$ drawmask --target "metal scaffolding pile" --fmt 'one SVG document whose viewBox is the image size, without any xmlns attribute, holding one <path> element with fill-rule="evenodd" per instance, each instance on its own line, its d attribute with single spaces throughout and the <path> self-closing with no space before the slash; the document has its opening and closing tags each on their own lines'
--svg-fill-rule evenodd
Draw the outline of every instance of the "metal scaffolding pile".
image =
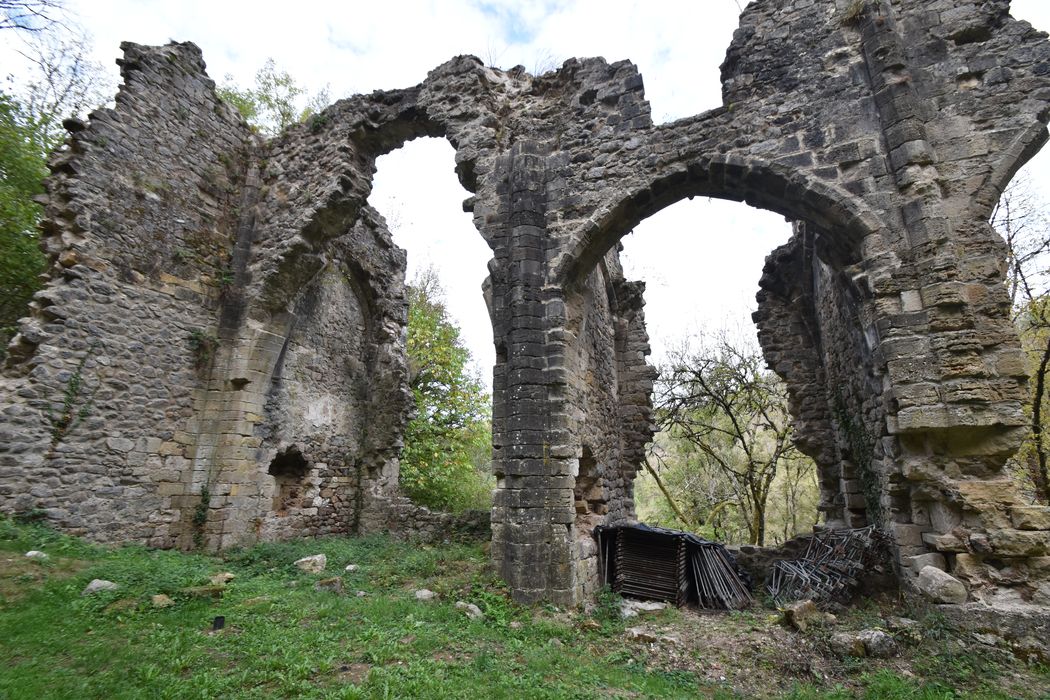
<svg viewBox="0 0 1050 700">
<path fill-rule="evenodd" d="M 645 599 L 665 601 L 680 606 L 691 603 L 706 609 L 740 609 L 752 603 L 752 597 L 732 557 L 722 544 L 707 541 L 685 532 L 638 525 L 634 526 L 600 527 L 596 529 L 603 582 L 609 584 L 613 590 L 622 594 Z"/>
<path fill-rule="evenodd" d="M 859 582 L 859 578 L 863 573 L 881 570 L 890 537 L 873 526 L 855 529 L 830 530 L 813 536 L 802 559 L 776 561 L 773 566 L 767 590 L 776 604 L 781 605 L 792 601 L 803 600 L 846 602 Z"/>
</svg>

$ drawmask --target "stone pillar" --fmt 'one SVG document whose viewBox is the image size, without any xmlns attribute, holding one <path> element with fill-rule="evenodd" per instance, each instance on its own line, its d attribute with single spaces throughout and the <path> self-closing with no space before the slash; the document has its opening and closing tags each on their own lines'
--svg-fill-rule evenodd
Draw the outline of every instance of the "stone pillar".
<svg viewBox="0 0 1050 700">
<path fill-rule="evenodd" d="M 559 355 L 559 342 L 548 346 L 548 312 L 557 320 L 558 299 L 545 297 L 546 267 L 545 255 L 546 163 L 540 144 L 522 140 L 499 162 L 505 173 L 506 188 L 501 193 L 499 229 L 493 236 L 504 244 L 496 246 L 496 269 L 492 275 L 494 333 L 497 340 L 497 365 L 494 375 L 494 407 L 493 414 L 494 468 L 498 487 L 492 511 L 492 559 L 520 602 L 546 600 L 564 605 L 572 602 L 571 560 L 568 531 L 574 517 L 571 482 L 574 449 L 566 446 L 557 375 L 547 363 Z"/>
</svg>

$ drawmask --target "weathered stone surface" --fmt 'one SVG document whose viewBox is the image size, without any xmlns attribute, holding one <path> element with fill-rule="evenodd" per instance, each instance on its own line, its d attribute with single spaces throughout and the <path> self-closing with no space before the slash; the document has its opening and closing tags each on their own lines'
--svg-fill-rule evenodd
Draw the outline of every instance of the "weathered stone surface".
<svg viewBox="0 0 1050 700">
<path fill-rule="evenodd" d="M 856 633 L 848 632 L 835 632 L 829 637 L 828 644 L 833 654 L 842 658 L 851 657 L 864 657 L 866 654 L 866 649 L 864 643 Z"/>
<path fill-rule="evenodd" d="M 1050 532 L 1046 531 L 1014 530 L 1005 529 L 991 531 L 988 535 L 990 544 L 993 552 L 1000 556 L 1019 557 L 1037 557 L 1047 555 L 1050 550 Z"/>
<path fill-rule="evenodd" d="M 44 552 L 37 550 L 32 550 L 25 553 L 24 557 L 31 559 L 42 560 L 40 561 L 49 559 L 49 555 Z"/>
<path fill-rule="evenodd" d="M 420 589 L 415 591 L 414 596 L 416 600 L 423 601 L 428 601 L 436 599 L 438 597 L 436 593 L 428 589 Z"/>
<path fill-rule="evenodd" d="M 174 606 L 175 605 L 175 601 L 165 594 L 157 594 L 152 596 L 151 597 L 151 606 L 154 608 L 161 609 Z"/>
<path fill-rule="evenodd" d="M 857 635 L 864 647 L 866 656 L 876 658 L 889 658 L 896 655 L 899 651 L 898 646 L 893 636 L 882 630 L 874 629 L 869 629 L 860 631 Z"/>
<path fill-rule="evenodd" d="M 1015 528 L 1022 530 L 1050 530 L 1050 507 L 1034 505 L 1032 506 L 1015 506 L 1010 509 L 1011 520 Z"/>
<path fill-rule="evenodd" d="M 916 584 L 919 590 L 934 603 L 946 603 L 961 604 L 966 602 L 968 594 L 965 585 L 957 579 L 942 570 L 932 566 L 926 566 L 920 571 Z"/>
<path fill-rule="evenodd" d="M 653 427 L 642 283 L 625 281 L 615 247 L 640 221 L 676 201 L 699 195 L 747 202 L 795 221 L 794 236 L 766 258 L 755 315 L 765 359 L 787 384 L 797 443 L 818 462 L 821 505 L 830 526 L 894 523 L 897 562 L 934 551 L 1022 557 L 1041 555 L 1045 545 L 1037 535 L 991 537 L 997 531 L 1041 533 L 1045 515 L 1023 509 L 1000 467 L 1024 436 L 1025 368 L 1002 285 L 1004 246 L 987 222 L 1001 190 L 1044 141 L 1050 86 L 1047 37 L 1009 16 L 1009 2 L 868 2 L 848 25 L 835 19 L 832 5 L 758 0 L 746 6 L 722 67 L 723 106 L 670 124 L 654 125 L 641 78 L 632 63 L 578 58 L 543 76 L 491 68 L 465 55 L 436 67 L 419 86 L 351 97 L 264 142 L 216 94 L 196 45 L 123 46 L 123 86 L 112 107 L 70 124 L 70 140 L 51 162 L 43 242 L 53 265 L 11 344 L 0 383 L 0 510 L 41 510 L 56 527 L 96 539 L 212 549 L 288 537 L 379 532 L 431 540 L 490 533 L 492 560 L 519 601 L 578 602 L 594 593 L 599 577 L 593 528 L 634 518 L 633 480 Z M 397 493 L 398 456 L 411 402 L 405 353 L 405 256 L 368 200 L 377 158 L 418 136 L 444 136 L 456 147 L 455 166 L 480 235 L 492 249 L 485 288 L 498 358 L 493 371 L 493 468 L 498 486 L 492 513 L 451 516 L 418 509 Z M 76 375 L 93 415 L 56 432 L 52 420 Z"/>
</svg>

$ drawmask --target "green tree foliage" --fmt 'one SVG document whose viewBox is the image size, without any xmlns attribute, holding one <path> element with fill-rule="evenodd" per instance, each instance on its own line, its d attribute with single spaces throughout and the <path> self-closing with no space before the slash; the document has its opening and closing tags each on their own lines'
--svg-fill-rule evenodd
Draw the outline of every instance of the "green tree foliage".
<svg viewBox="0 0 1050 700">
<path fill-rule="evenodd" d="M 301 87 L 287 71 L 278 70 L 272 57 L 256 72 L 254 88 L 243 89 L 232 83 L 232 76 L 227 75 L 225 84 L 218 89 L 219 96 L 237 109 L 249 124 L 266 136 L 274 136 L 289 126 L 304 120 L 325 107 L 330 100 L 327 87 L 310 97 L 307 88 Z"/>
<path fill-rule="evenodd" d="M 101 103 L 107 89 L 101 67 L 87 60 L 87 39 L 70 23 L 50 24 L 45 28 L 16 38 L 23 45 L 20 51 L 29 66 L 18 81 L 9 75 L 6 87 L 0 90 L 0 344 L 6 345 L 33 294 L 40 288 L 39 277 L 46 267 L 46 259 L 39 249 L 37 226 L 43 211 L 33 198 L 43 192 L 42 182 L 47 173 L 46 161 L 49 153 L 61 145 L 65 137 L 62 121 L 65 117 L 82 115 L 89 107 Z M 45 3 L 36 8 L 42 11 L 57 8 L 54 3 Z"/>
<path fill-rule="evenodd" d="M 47 173 L 45 158 L 46 148 L 22 104 L 11 96 L 0 92 L 0 340 L 5 342 L 12 335 L 18 318 L 23 315 L 32 296 L 39 287 L 38 276 L 45 268 L 45 258 L 39 248 L 36 229 L 41 213 L 41 206 L 33 201 L 33 197 L 43 192 L 42 182 Z"/>
<path fill-rule="evenodd" d="M 471 356 L 461 341 L 459 329 L 449 317 L 443 301 L 443 294 L 436 273 L 431 268 L 421 273 L 409 287 L 409 309 L 407 347 L 411 387 L 416 413 L 407 426 L 401 462 L 400 483 L 403 491 L 415 501 L 434 508 L 453 511 L 488 507 L 491 501 L 492 480 L 488 469 L 491 440 L 490 399 L 471 367 Z"/>
<path fill-rule="evenodd" d="M 679 508 L 673 519 L 680 521 L 682 515 L 709 535 L 718 539 L 764 545 L 769 538 L 780 540 L 809 529 L 816 521 L 815 465 L 792 445 L 786 390 L 782 382 L 766 368 L 759 349 L 752 343 L 731 340 L 725 332 L 696 350 L 683 349 L 673 353 L 662 371 L 655 398 L 658 422 L 661 430 L 651 452 L 667 492 Z"/>
</svg>

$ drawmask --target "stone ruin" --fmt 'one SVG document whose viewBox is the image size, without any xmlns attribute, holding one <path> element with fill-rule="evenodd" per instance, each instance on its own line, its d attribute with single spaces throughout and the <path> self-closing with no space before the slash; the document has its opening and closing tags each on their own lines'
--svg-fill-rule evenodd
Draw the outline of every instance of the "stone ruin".
<svg viewBox="0 0 1050 700">
<path fill-rule="evenodd" d="M 414 87 L 350 97 L 265 142 L 217 95 L 196 45 L 123 46 L 123 84 L 114 106 L 68 124 L 70 142 L 52 159 L 42 239 L 53 265 L 9 349 L 0 384 L 0 510 L 41 512 L 55 527 L 99 541 L 216 549 L 279 538 L 386 531 L 439 538 L 455 528 L 491 529 L 491 558 L 518 600 L 574 604 L 591 596 L 597 579 L 593 527 L 633 518 L 632 484 L 653 425 L 642 284 L 623 279 L 617 242 L 643 219 L 678 200 L 699 195 L 738 200 L 794 220 L 794 236 L 766 259 L 755 318 L 768 364 L 788 383 L 798 444 L 818 463 L 823 512 L 832 527 L 881 523 L 893 536 L 898 576 L 907 586 L 929 564 L 967 583 L 970 604 L 1019 609 L 1050 604 L 1050 509 L 1023 504 L 1001 468 L 1025 435 L 1026 376 L 1004 286 L 1004 244 L 988 223 L 992 209 L 1013 174 L 1044 144 L 1050 99 L 1050 45 L 1045 34 L 1009 16 L 1009 0 L 756 0 L 744 11 L 722 67 L 723 106 L 693 117 L 654 126 L 638 70 L 628 61 L 577 58 L 542 76 L 491 68 L 469 55 L 451 59 Z M 415 507 L 397 492 L 399 447 L 410 407 L 405 358 L 405 256 L 368 200 L 376 158 L 419 136 L 445 137 L 455 149 L 455 173 L 473 195 L 463 203 L 492 252 L 486 289 L 495 346 L 492 466 L 498 482 L 490 520 L 455 518 Z"/>
</svg>

